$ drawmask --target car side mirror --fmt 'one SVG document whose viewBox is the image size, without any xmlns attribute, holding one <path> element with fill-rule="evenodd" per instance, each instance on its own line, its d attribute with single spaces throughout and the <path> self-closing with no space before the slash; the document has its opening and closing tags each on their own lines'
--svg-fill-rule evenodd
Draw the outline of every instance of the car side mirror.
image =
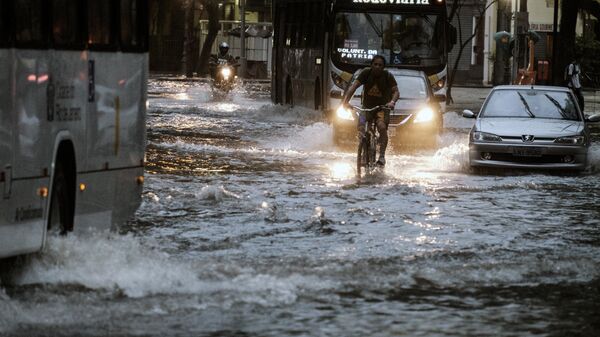
<svg viewBox="0 0 600 337">
<path fill-rule="evenodd" d="M 462 116 L 466 118 L 474 118 L 478 115 L 477 114 L 470 110 L 466 109 L 462 111 Z"/>
<path fill-rule="evenodd" d="M 588 122 L 592 122 L 592 123 L 596 122 L 600 122 L 600 114 L 593 114 L 595 115 L 587 116 L 586 116 L 585 120 Z"/>
<path fill-rule="evenodd" d="M 444 94 L 436 94 L 435 93 L 434 98 L 437 102 L 445 102 L 446 100 L 446 95 Z"/>
</svg>

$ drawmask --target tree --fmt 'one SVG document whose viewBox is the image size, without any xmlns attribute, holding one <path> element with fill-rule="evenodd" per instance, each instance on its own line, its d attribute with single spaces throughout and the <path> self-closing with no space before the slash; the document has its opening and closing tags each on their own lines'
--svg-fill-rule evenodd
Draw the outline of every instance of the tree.
<svg viewBox="0 0 600 337">
<path fill-rule="evenodd" d="M 220 13 L 219 12 L 219 4 L 218 0 L 204 0 L 203 5 L 209 19 L 208 24 L 208 33 L 206 38 L 204 41 L 198 62 L 197 67 L 197 72 L 200 74 L 208 74 L 208 65 L 212 47 L 217 36 L 220 27 L 219 22 Z"/>
<path fill-rule="evenodd" d="M 194 32 L 194 0 L 185 0 L 184 5 L 185 10 L 184 27 L 184 44 L 182 61 L 184 72 L 187 77 L 191 77 L 193 74 L 195 57 L 194 56 L 194 47 L 196 39 Z"/>
<path fill-rule="evenodd" d="M 557 57 L 554 69 L 554 83 L 558 84 L 562 82 L 563 71 L 562 71 L 575 55 L 576 26 L 578 14 L 581 10 L 585 11 L 600 20 L 600 3 L 595 0 L 561 0 L 560 32 L 557 44 L 557 47 L 560 53 L 556 53 Z M 600 39 L 598 34 L 595 39 Z"/>
<path fill-rule="evenodd" d="M 451 92 L 459 62 L 465 49 L 475 37 L 483 22 L 485 17 L 485 13 L 490 6 L 499 0 L 490 0 L 486 6 L 478 6 L 479 16 L 476 22 L 473 31 L 473 35 L 468 36 L 463 42 L 461 18 L 460 13 L 467 1 L 468 0 L 454 0 L 451 6 L 448 21 L 451 22 L 456 15 L 458 26 L 458 46 L 459 44 L 458 54 L 453 66 L 448 77 L 448 86 L 446 96 L 446 104 L 452 104 L 453 102 Z"/>
</svg>

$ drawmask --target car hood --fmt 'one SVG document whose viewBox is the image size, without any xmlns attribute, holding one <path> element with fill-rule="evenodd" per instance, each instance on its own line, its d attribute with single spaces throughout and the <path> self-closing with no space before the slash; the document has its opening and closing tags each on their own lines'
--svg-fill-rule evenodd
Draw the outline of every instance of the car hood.
<svg viewBox="0 0 600 337">
<path fill-rule="evenodd" d="M 411 113 L 415 111 L 420 109 L 426 105 L 426 102 L 422 100 L 398 100 L 396 103 L 394 110 L 394 114 L 398 114 L 410 112 Z"/>
<path fill-rule="evenodd" d="M 537 137 L 553 137 L 575 135 L 581 133 L 584 127 L 584 123 L 580 121 L 557 120 L 551 119 L 529 118 L 481 118 L 477 120 L 476 129 L 479 131 L 495 134 L 499 136 L 510 136 L 519 137 L 523 135 L 533 135 Z"/>
</svg>

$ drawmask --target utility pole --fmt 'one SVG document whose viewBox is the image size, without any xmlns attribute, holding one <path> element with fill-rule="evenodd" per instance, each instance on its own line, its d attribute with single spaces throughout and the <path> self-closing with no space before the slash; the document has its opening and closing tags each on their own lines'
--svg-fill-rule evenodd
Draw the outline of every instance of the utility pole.
<svg viewBox="0 0 600 337">
<path fill-rule="evenodd" d="M 245 79 L 246 75 L 247 64 L 246 53 L 245 30 L 246 21 L 245 18 L 245 0 L 240 0 L 241 23 L 240 36 L 240 44 L 241 52 L 240 61 L 239 76 Z"/>
<path fill-rule="evenodd" d="M 553 18 L 552 47 L 551 71 L 551 85 L 555 85 L 559 84 L 558 77 L 557 59 L 558 41 L 558 20 L 559 0 L 554 0 L 554 14 Z"/>
<path fill-rule="evenodd" d="M 515 13 L 514 18 L 514 24 L 515 28 L 514 30 L 515 44 L 513 58 L 512 81 L 515 81 L 518 77 L 518 73 L 519 69 L 524 69 L 526 66 L 526 52 L 527 48 L 526 37 L 528 30 L 528 21 L 527 0 L 518 0 L 518 9 Z"/>
</svg>

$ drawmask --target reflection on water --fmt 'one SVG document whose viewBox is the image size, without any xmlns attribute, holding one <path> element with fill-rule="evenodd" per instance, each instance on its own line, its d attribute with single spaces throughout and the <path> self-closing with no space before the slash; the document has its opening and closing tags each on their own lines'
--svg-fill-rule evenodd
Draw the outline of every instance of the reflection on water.
<svg viewBox="0 0 600 337">
<path fill-rule="evenodd" d="M 439 149 L 389 153 L 385 170 L 358 182 L 355 178 L 355 150 L 340 151 L 331 142 L 331 128 L 316 111 L 272 105 L 253 95 L 230 94 L 225 102 L 211 101 L 209 88 L 203 84 L 152 82 L 152 90 L 168 93 L 151 99 L 148 120 L 148 168 L 142 205 L 133 221 L 120 229 L 123 234 L 96 233 L 88 237 L 70 236 L 50 239 L 46 253 L 29 258 L 20 271 L 4 281 L 0 297 L 0 336 L 45 336 L 49 330 L 77 336 L 118 335 L 176 336 L 199 335 L 287 336 L 292 335 L 356 336 L 381 335 L 491 336 L 566 335 L 598 335 L 597 309 L 600 274 L 600 232 L 598 228 L 600 193 L 598 144 L 591 146 L 591 173 L 575 176 L 550 175 L 543 172 L 494 175 L 471 175 L 468 166 L 468 127 L 459 116 L 447 112 L 445 124 L 453 126 L 441 136 Z"/>
</svg>

